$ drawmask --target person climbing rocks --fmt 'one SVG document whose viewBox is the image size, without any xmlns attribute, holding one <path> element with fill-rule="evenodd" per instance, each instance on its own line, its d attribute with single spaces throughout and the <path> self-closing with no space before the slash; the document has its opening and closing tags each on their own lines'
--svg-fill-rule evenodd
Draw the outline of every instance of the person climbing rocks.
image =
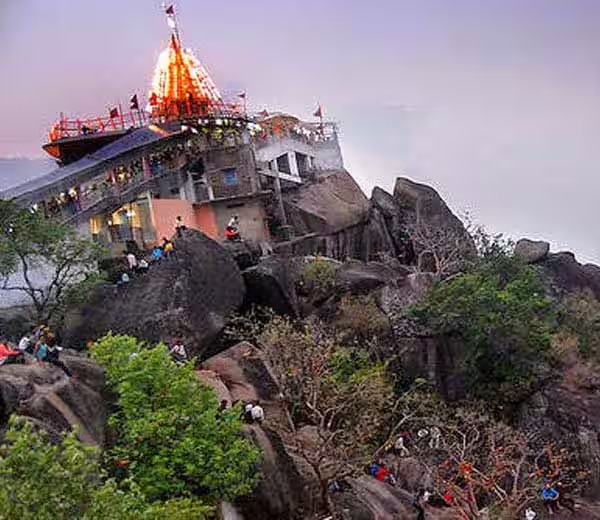
<svg viewBox="0 0 600 520">
<path fill-rule="evenodd" d="M 264 419 L 265 416 L 264 411 L 258 400 L 252 407 L 250 413 L 252 421 L 261 424 Z"/>
<path fill-rule="evenodd" d="M 165 259 L 169 259 L 175 255 L 175 250 L 173 242 L 168 239 L 165 237 L 162 238 L 163 242 L 162 247 Z"/>
<path fill-rule="evenodd" d="M 567 509 L 574 514 L 576 508 L 574 500 L 569 496 L 568 491 L 568 487 L 563 481 L 559 481 L 555 483 L 554 487 L 559 494 L 558 505 Z"/>
<path fill-rule="evenodd" d="M 525 520 L 535 520 L 536 516 L 537 518 L 537 513 L 532 509 L 531 508 L 527 508 L 525 512 Z"/>
<path fill-rule="evenodd" d="M 19 350 L 14 350 L 9 347 L 8 342 L 4 339 L 0 337 L 0 365 L 9 364 L 24 363 L 25 359 L 23 353 Z"/>
<path fill-rule="evenodd" d="M 425 496 L 425 490 L 420 488 L 414 497 L 412 502 L 412 506 L 416 509 L 418 513 L 416 519 L 417 520 L 425 520 L 425 511 L 424 507 L 426 503 Z"/>
<path fill-rule="evenodd" d="M 241 238 L 239 228 L 239 215 L 234 215 L 230 219 L 226 228 L 226 239 L 229 241 L 241 241 Z"/>
<path fill-rule="evenodd" d="M 22 353 L 33 353 L 32 334 L 28 333 L 27 333 L 20 339 L 20 340 L 18 344 L 18 350 Z"/>
<path fill-rule="evenodd" d="M 62 349 L 57 344 L 55 334 L 49 333 L 39 339 L 40 341 L 37 346 L 36 355 L 38 361 L 49 363 L 62 369 L 65 374 L 70 378 L 71 378 L 73 374 L 65 364 L 59 358 L 59 354 Z"/>
<path fill-rule="evenodd" d="M 375 477 L 379 481 L 387 483 L 393 486 L 397 485 L 396 484 L 396 479 L 394 475 L 387 469 L 384 463 L 381 463 Z"/>
<path fill-rule="evenodd" d="M 137 270 L 138 265 L 138 261 L 136 255 L 130 251 L 131 252 L 125 252 L 124 254 L 128 263 L 129 271 L 134 272 Z"/>
<path fill-rule="evenodd" d="M 152 250 L 151 257 L 152 257 L 152 261 L 156 263 L 160 262 L 160 261 L 163 256 L 163 249 L 160 245 L 156 245 Z"/>
<path fill-rule="evenodd" d="M 183 222 L 183 218 L 181 216 L 177 216 L 175 226 L 176 234 L 178 238 L 182 238 L 187 228 Z"/>
<path fill-rule="evenodd" d="M 139 260 L 138 265 L 137 272 L 141 274 L 143 274 L 147 273 L 149 269 L 149 265 L 147 261 L 143 258 Z"/>
<path fill-rule="evenodd" d="M 406 445 L 408 441 L 408 432 L 404 432 L 398 436 L 395 442 L 393 447 L 395 452 L 398 456 L 402 456 L 406 457 L 410 455 L 410 453 Z"/>
<path fill-rule="evenodd" d="M 549 515 L 552 515 L 560 510 L 559 500 L 560 496 L 559 492 L 554 488 L 550 482 L 547 482 L 544 486 L 541 492 L 541 496 L 543 503 L 546 507 L 548 511 Z"/>
<path fill-rule="evenodd" d="M 188 362 L 188 357 L 186 349 L 181 340 L 177 339 L 171 342 L 169 349 L 169 353 L 175 362 L 181 364 Z"/>
<path fill-rule="evenodd" d="M 248 402 L 244 404 L 243 409 L 243 415 L 245 422 L 250 423 L 252 422 L 252 414 L 251 414 L 253 406 L 252 402 Z"/>
</svg>

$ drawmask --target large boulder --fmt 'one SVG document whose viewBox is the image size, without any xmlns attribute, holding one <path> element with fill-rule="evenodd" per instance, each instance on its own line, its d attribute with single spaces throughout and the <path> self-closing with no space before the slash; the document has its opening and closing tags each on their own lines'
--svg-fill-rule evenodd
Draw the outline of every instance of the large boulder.
<svg viewBox="0 0 600 520">
<path fill-rule="evenodd" d="M 515 247 L 515 254 L 522 258 L 526 262 L 532 264 L 544 260 L 548 255 L 550 247 L 549 243 L 544 241 L 536 241 L 525 238 L 521 238 L 517 243 Z"/>
<path fill-rule="evenodd" d="M 361 189 L 348 172 L 344 170 L 321 171 L 313 182 L 307 183 L 295 190 L 285 194 L 284 201 L 289 224 L 293 227 L 297 235 L 312 233 L 326 234 L 358 224 L 365 218 L 368 208 L 368 201 Z"/>
<path fill-rule="evenodd" d="M 561 252 L 559 253 L 549 254 L 540 264 L 543 278 L 548 291 L 552 296 L 557 297 L 570 293 L 579 292 L 588 290 L 592 291 L 596 298 L 600 299 L 600 267 L 593 264 L 580 264 L 576 259 L 574 254 L 570 252 Z"/>
<path fill-rule="evenodd" d="M 243 518 L 250 519 L 277 520 L 299 518 L 309 518 L 321 508 L 318 480 L 312 471 L 302 459 L 287 449 L 281 437 L 272 425 L 287 423 L 287 418 L 279 399 L 279 389 L 259 351 L 248 343 L 242 343 L 206 360 L 197 374 L 205 383 L 215 389 L 221 399 L 229 402 L 246 401 L 259 401 L 265 412 L 265 421 L 262 425 L 252 424 L 245 425 L 245 433 L 262 451 L 261 479 L 253 494 L 237 504 Z"/>
<path fill-rule="evenodd" d="M 272 256 L 265 259 L 258 264 L 245 270 L 243 276 L 246 288 L 246 305 L 255 305 L 269 307 L 279 314 L 298 316 L 298 303 L 295 291 L 295 282 L 290 260 L 280 256 Z"/>
<path fill-rule="evenodd" d="M 31 419 L 50 433 L 53 438 L 57 438 L 62 432 L 77 427 L 80 440 L 89 444 L 103 445 L 104 439 L 104 431 L 107 412 L 104 391 L 104 372 L 98 365 L 89 359 L 63 353 L 62 360 L 75 375 L 69 379 L 61 369 L 47 363 L 31 363 L 0 366 L 0 420 L 4 423 L 12 412 Z"/>
<path fill-rule="evenodd" d="M 409 272 L 403 268 L 394 269 L 388 265 L 380 262 L 362 262 L 353 260 L 345 263 L 337 270 L 335 278 L 335 288 L 338 293 L 350 293 L 357 294 L 369 292 L 394 282 L 407 276 Z"/>
<path fill-rule="evenodd" d="M 402 214 L 403 224 L 412 236 L 412 244 L 417 255 L 424 251 L 434 251 L 441 258 L 460 257 L 463 261 L 476 253 L 475 246 L 471 237 L 460 220 L 455 216 L 437 192 L 429 186 L 417 183 L 406 178 L 397 178 L 394 190 L 394 199 Z M 461 270 L 460 261 L 455 264 L 446 266 L 444 276 L 450 275 Z"/>
<path fill-rule="evenodd" d="M 189 230 L 185 236 L 175 242 L 176 257 L 151 265 L 148 273 L 136 276 L 127 285 L 119 287 L 106 286 L 84 310 L 69 318 L 63 340 L 65 344 L 77 346 L 110 332 L 133 335 L 152 343 L 169 341 L 174 337 L 181 338 L 194 356 L 204 353 L 223 328 L 229 314 L 239 308 L 243 302 L 245 291 L 243 280 L 239 269 L 231 255 L 216 242 L 199 232 Z"/>
</svg>

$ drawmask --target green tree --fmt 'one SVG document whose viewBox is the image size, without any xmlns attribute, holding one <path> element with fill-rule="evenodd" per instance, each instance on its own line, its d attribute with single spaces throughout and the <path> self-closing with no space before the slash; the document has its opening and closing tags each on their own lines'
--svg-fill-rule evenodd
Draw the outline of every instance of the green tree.
<svg viewBox="0 0 600 520">
<path fill-rule="evenodd" d="M 463 372 L 472 396 L 480 398 L 488 398 L 501 406 L 517 402 L 529 393 L 535 384 L 538 369 L 544 359 L 544 353 L 548 346 L 555 323 L 553 311 L 544 290 L 538 271 L 515 257 L 505 254 L 500 250 L 494 250 L 488 255 L 482 256 L 473 271 L 435 285 L 425 300 L 410 312 L 430 333 L 447 335 L 459 341 L 466 347 L 463 358 Z"/>
<path fill-rule="evenodd" d="M 97 261 L 101 258 L 103 251 L 99 245 L 78 235 L 72 228 L 43 217 L 39 212 L 24 210 L 9 201 L 0 201 L 0 288 L 23 293 L 30 299 L 35 311 L 35 319 L 39 322 L 59 321 L 63 310 L 70 297 L 84 291 L 88 294 L 90 287 L 90 282 L 98 279 Z"/>
<path fill-rule="evenodd" d="M 258 450 L 243 437 L 239 408 L 220 411 L 215 393 L 202 384 L 195 374 L 192 363 L 179 367 L 173 363 L 164 345 L 149 348 L 131 337 L 109 335 L 92 346 L 92 356 L 106 367 L 108 382 L 118 394 L 118 410 L 110 419 L 117 440 L 109 455 L 115 460 L 128 461 L 128 472 L 146 497 L 153 500 L 199 495 L 214 500 L 225 498 L 230 499 L 250 493 L 257 479 Z"/>
<path fill-rule="evenodd" d="M 197 500 L 174 500 L 163 503 L 148 503 L 135 485 L 131 484 L 121 490 L 113 480 L 104 480 L 100 465 L 100 453 L 97 448 L 82 444 L 73 433 L 69 433 L 57 443 L 51 443 L 48 434 L 42 430 L 35 429 L 31 423 L 21 418 L 11 417 L 4 441 L 0 448 L 0 519 L 11 520 L 17 518 L 28 520 L 69 520 L 76 518 L 87 520 L 156 520 L 163 518 L 192 518 L 201 520 L 209 517 L 211 509 Z M 172 516 L 164 515 L 171 511 Z"/>
</svg>

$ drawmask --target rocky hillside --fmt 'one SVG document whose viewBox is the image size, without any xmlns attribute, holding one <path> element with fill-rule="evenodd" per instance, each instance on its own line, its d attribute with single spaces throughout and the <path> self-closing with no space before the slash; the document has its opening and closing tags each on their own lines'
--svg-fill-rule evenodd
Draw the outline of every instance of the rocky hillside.
<svg viewBox="0 0 600 520">
<path fill-rule="evenodd" d="M 600 378 L 600 267 L 579 264 L 570 252 L 551 253 L 548 244 L 524 239 L 513 248 L 480 233 L 470 234 L 433 188 L 399 177 L 391 194 L 377 187 L 368 201 L 346 172 L 330 172 L 318 183 L 287 194 L 286 204 L 297 238 L 277 246 L 275 255 L 260 259 L 244 244 L 225 248 L 193 230 L 176 242 L 177 258 L 158 264 L 123 288 L 104 287 L 90 304 L 71 312 L 62 338 L 74 348 L 112 331 L 136 336 L 152 344 L 180 337 L 198 360 L 196 375 L 227 402 L 261 401 L 267 419 L 261 424 L 246 424 L 244 434 L 262 450 L 261 479 L 253 494 L 222 505 L 225 518 L 306 519 L 327 517 L 362 520 L 416 518 L 412 498 L 421 487 L 435 491 L 427 510 L 427 519 L 520 518 L 528 504 L 544 519 L 545 511 L 537 496 L 543 479 L 566 480 L 577 503 L 573 512 L 560 511 L 553 518 L 600 519 Z M 12 412 L 32 417 L 54 434 L 76 425 L 84 442 L 104 443 L 105 400 L 101 370 L 86 358 L 64 356 L 76 374 L 75 382 L 68 385 L 59 369 L 35 365 L 0 367 L 1 410 L 4 421 Z M 372 462 L 384 463 L 396 477 L 395 485 L 375 479 L 365 469 Z M 390 448 L 403 435 L 404 448 Z M 464 450 L 454 452 L 462 435 Z M 451 491 L 451 504 L 440 498 Z M 268 307 L 272 312 L 256 311 L 256 306 Z M 517 473 L 527 485 L 514 482 Z"/>
</svg>

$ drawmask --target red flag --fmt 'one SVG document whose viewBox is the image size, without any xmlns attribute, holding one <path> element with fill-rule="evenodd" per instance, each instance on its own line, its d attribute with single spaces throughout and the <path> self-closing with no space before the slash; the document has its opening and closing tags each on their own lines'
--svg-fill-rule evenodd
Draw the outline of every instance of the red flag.
<svg viewBox="0 0 600 520">
<path fill-rule="evenodd" d="M 151 106 L 154 106 L 158 104 L 158 99 L 156 93 L 153 92 L 150 96 L 148 101 Z"/>
<path fill-rule="evenodd" d="M 317 109 L 312 116 L 322 118 L 323 116 L 322 109 L 323 108 L 319 105 Z"/>
<path fill-rule="evenodd" d="M 240 92 L 242 93 L 238 94 L 238 97 L 245 100 L 246 98 L 246 92 Z"/>
<path fill-rule="evenodd" d="M 139 108 L 139 106 L 137 94 L 136 94 L 132 96 L 130 100 L 130 110 L 138 110 Z"/>
<path fill-rule="evenodd" d="M 111 119 L 114 118 L 119 117 L 119 113 L 118 108 L 111 108 L 109 112 L 109 116 Z"/>
<path fill-rule="evenodd" d="M 174 15 L 174 5 L 172 4 L 165 9 L 165 13 L 168 15 Z"/>
<path fill-rule="evenodd" d="M 264 110 L 260 112 L 257 114 L 261 117 L 265 117 L 265 118 L 269 116 L 269 114 L 267 110 Z"/>
</svg>

